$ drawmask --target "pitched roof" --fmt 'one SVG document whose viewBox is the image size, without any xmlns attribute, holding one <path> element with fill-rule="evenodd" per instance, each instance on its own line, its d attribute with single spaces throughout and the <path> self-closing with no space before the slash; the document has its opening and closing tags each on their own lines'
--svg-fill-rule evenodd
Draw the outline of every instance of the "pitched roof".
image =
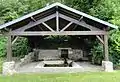
<svg viewBox="0 0 120 82">
<path fill-rule="evenodd" d="M 80 15 L 94 21 L 107 26 L 110 27 L 117 29 L 118 27 L 118 26 L 111 24 L 108 22 L 104 21 L 92 16 L 85 13 L 79 11 L 75 9 L 71 8 L 67 6 L 57 2 L 57 3 L 52 4 L 43 8 L 38 10 L 26 15 L 14 20 L 4 24 L 0 26 L 0 29 L 2 29 L 6 27 L 8 27 L 15 24 L 20 22 L 31 17 L 43 12 L 53 8 L 56 7 L 61 7 L 61 8 L 66 10 L 67 11 Z"/>
</svg>

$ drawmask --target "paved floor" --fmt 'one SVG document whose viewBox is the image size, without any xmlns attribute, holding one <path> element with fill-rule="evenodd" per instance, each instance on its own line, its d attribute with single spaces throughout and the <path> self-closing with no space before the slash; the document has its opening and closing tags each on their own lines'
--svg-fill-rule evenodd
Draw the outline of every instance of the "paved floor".
<svg viewBox="0 0 120 82">
<path fill-rule="evenodd" d="M 90 62 L 75 62 L 81 66 L 79 67 L 42 67 L 42 63 L 40 62 L 33 62 L 28 64 L 27 64 L 20 67 L 15 70 L 19 73 L 32 73 L 30 72 L 39 73 L 54 73 L 69 72 L 86 72 L 84 71 L 95 72 L 101 71 L 104 69 L 100 66 L 98 66 L 90 64 Z"/>
</svg>

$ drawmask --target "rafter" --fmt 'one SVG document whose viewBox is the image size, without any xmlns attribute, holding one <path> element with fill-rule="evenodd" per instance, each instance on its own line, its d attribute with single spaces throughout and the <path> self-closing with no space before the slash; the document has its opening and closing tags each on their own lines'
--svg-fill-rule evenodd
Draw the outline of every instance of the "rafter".
<svg viewBox="0 0 120 82">
<path fill-rule="evenodd" d="M 99 31 L 101 30 L 97 28 L 87 24 L 83 21 L 80 21 L 80 22 L 77 20 L 67 16 L 62 14 L 59 14 L 60 17 L 64 19 L 72 22 L 79 25 L 89 29 L 92 30 Z"/>
<path fill-rule="evenodd" d="M 83 17 L 82 15 L 78 21 L 80 21 L 84 18 Z M 73 31 L 77 26 L 79 25 L 76 25 L 73 27 Z"/>
<path fill-rule="evenodd" d="M 13 31 L 25 31 L 25 30 L 35 26 L 43 22 L 47 21 L 56 17 L 56 15 L 54 14 L 51 15 L 46 17 L 42 19 L 38 20 L 35 22 L 31 22 L 28 24 Z"/>
<path fill-rule="evenodd" d="M 62 32 L 70 26 L 73 22 L 71 22 L 67 24 L 60 32 Z"/>
<path fill-rule="evenodd" d="M 30 18 L 35 22 L 38 21 L 33 17 Z M 37 25 L 42 31 L 43 29 L 39 26 L 41 25 Z"/>
<path fill-rule="evenodd" d="M 46 27 L 53 32 L 55 32 L 52 28 L 45 23 L 43 22 L 42 24 Z"/>
</svg>

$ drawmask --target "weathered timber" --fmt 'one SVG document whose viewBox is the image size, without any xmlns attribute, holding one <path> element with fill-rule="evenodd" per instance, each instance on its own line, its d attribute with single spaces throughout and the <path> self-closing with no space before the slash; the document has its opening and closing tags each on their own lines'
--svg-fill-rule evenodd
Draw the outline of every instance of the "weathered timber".
<svg viewBox="0 0 120 82">
<path fill-rule="evenodd" d="M 104 44 L 104 42 L 102 38 L 98 35 L 96 36 L 99 41 L 103 44 Z"/>
<path fill-rule="evenodd" d="M 12 48 L 11 37 L 10 33 L 8 33 L 8 37 L 7 44 L 7 61 L 12 61 Z"/>
<path fill-rule="evenodd" d="M 59 14 L 60 17 L 64 19 L 72 22 L 78 25 L 82 26 L 91 30 L 99 31 L 101 30 L 97 28 L 87 24 L 85 22 L 76 20 L 77 19 L 74 19 L 62 14 Z"/>
<path fill-rule="evenodd" d="M 68 23 L 60 32 L 62 32 L 69 27 L 72 23 L 72 22 Z"/>
<path fill-rule="evenodd" d="M 33 31 L 35 32 L 31 31 L 20 32 L 16 31 L 17 32 L 13 31 L 15 32 L 11 32 L 11 35 L 15 35 L 18 36 L 16 35 L 23 36 L 33 36 L 46 35 L 104 35 L 107 33 L 104 31 L 68 31 L 58 32 L 44 31 Z"/>
<path fill-rule="evenodd" d="M 15 38 L 12 42 L 12 45 L 16 42 L 19 37 L 18 36 L 16 37 Z"/>
<path fill-rule="evenodd" d="M 57 10 L 56 13 L 56 31 L 59 31 L 59 14 Z"/>
<path fill-rule="evenodd" d="M 46 27 L 51 31 L 54 32 L 54 30 L 49 26 L 45 23 L 43 22 L 42 24 Z"/>
<path fill-rule="evenodd" d="M 13 31 L 25 31 L 25 30 L 33 27 L 41 23 L 49 20 L 55 17 L 55 14 L 53 14 L 51 15 L 46 17 L 35 22 L 31 22 L 28 24 Z"/>
<path fill-rule="evenodd" d="M 109 57 L 108 46 L 108 34 L 105 34 L 104 37 L 104 51 L 105 57 L 105 61 L 109 61 Z"/>
</svg>

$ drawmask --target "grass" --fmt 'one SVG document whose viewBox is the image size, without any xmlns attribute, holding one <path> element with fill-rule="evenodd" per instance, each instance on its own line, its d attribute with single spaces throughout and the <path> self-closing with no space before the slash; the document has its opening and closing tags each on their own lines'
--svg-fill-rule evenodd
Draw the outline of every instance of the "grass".
<svg viewBox="0 0 120 82">
<path fill-rule="evenodd" d="M 87 72 L 89 73 L 76 73 L 60 74 L 20 74 L 9 76 L 0 76 L 0 82 L 120 82 L 120 71 L 115 71 L 117 72 L 109 73 L 102 72 L 92 73 Z"/>
</svg>

